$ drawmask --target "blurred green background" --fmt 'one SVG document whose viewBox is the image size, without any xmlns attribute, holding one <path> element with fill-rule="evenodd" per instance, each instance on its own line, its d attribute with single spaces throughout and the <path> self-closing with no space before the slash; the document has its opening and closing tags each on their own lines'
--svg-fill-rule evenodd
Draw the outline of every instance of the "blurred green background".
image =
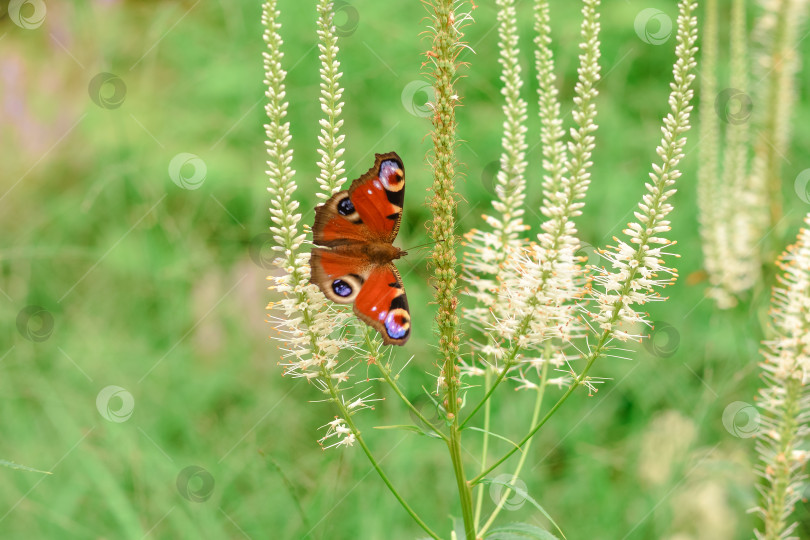
<svg viewBox="0 0 810 540">
<path fill-rule="evenodd" d="M 415 538 L 423 535 L 374 474 L 359 449 L 320 451 L 318 429 L 336 414 L 311 384 L 281 376 L 279 350 L 265 319 L 268 250 L 260 2 L 146 1 L 47 2 L 45 19 L 24 29 L 0 6 L 0 148 L 3 170 L 0 188 L 0 404 L 0 458 L 53 474 L 0 467 L 0 535 L 6 538 Z M 723 426 L 724 411 L 753 404 L 770 282 L 733 310 L 719 313 L 704 296 L 695 199 L 696 131 L 692 131 L 672 218 L 681 280 L 666 292 L 671 300 L 648 307 L 660 332 L 627 359 L 604 358 L 592 374 L 608 379 L 595 397 L 578 391 L 536 440 L 521 480 L 571 538 L 749 539 L 756 518 L 745 512 L 756 505 L 753 440 Z M 370 167 L 375 152 L 397 151 L 405 161 L 409 186 L 398 245 L 406 248 L 426 242 L 429 136 L 425 105 L 426 8 L 421 2 L 352 2 L 338 4 L 348 177 L 353 178 Z M 658 8 L 675 21 L 675 1 L 611 0 L 603 7 L 602 65 L 594 175 L 580 227 L 583 241 L 601 247 L 622 230 L 643 190 L 666 105 L 675 37 L 658 46 L 639 39 L 633 24 L 642 9 Z M 502 125 L 494 2 L 478 0 L 465 36 L 474 53 L 462 52 L 459 86 L 459 234 L 479 225 L 491 198 Z M 411 421 L 389 390 L 380 388 L 384 400 L 356 418 L 389 475 L 433 528 L 447 534 L 457 509 L 455 484 L 444 445 L 416 435 L 372 429 Z M 280 0 L 293 147 L 306 224 L 313 216 L 320 107 L 314 1 Z M 411 397 L 434 384 L 433 309 L 425 249 L 400 262 L 416 329 L 407 347 L 394 351 L 400 365 L 415 356 L 400 378 Z M 809 206 L 794 194 L 793 179 L 809 165 L 810 109 L 806 100 L 810 77 L 801 73 L 791 153 L 784 159 L 785 218 L 765 243 L 772 257 L 793 239 Z M 533 60 L 531 2 L 519 2 L 524 94 L 529 103 L 529 224 L 538 229 L 541 173 Z M 579 2 L 552 2 L 557 70 L 567 123 L 577 63 Z M 497 432 L 517 439 L 528 426 L 532 396 L 506 389 L 492 402 Z M 187 190 L 171 182 L 169 164 L 182 152 L 198 156 L 181 170 L 202 180 Z M 498 520 L 546 523 L 530 504 L 518 505 Z M 470 472 L 479 468 L 480 434 L 467 432 L 464 444 Z M 801 535 L 810 535 L 810 513 L 804 503 L 797 509 Z M 507 443 L 495 441 L 493 456 L 507 449 Z M 34 17 L 34 2 L 22 15 Z"/>
</svg>

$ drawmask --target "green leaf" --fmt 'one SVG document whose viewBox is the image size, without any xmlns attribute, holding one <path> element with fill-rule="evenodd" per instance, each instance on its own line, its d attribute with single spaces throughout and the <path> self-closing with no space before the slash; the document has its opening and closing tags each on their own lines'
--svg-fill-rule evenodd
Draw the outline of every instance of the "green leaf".
<svg viewBox="0 0 810 540">
<path fill-rule="evenodd" d="M 29 472 L 34 472 L 51 475 L 52 473 L 48 471 L 44 471 L 22 465 L 17 464 L 13 462 L 1 459 L 0 460 L 0 466 L 4 466 L 12 469 L 28 471 Z"/>
<path fill-rule="evenodd" d="M 439 438 L 437 434 L 431 431 L 425 431 L 421 426 L 406 424 L 408 425 L 397 425 L 379 426 L 375 426 L 375 429 L 388 430 L 402 430 L 416 433 L 430 437 Z"/>
<path fill-rule="evenodd" d="M 518 486 L 511 484 L 507 482 L 489 478 L 485 478 L 480 481 L 481 484 L 498 484 L 507 487 L 521 497 L 532 504 L 536 508 L 545 516 L 558 531 L 563 538 L 566 538 L 560 527 L 556 523 L 542 506 L 523 489 Z"/>
<path fill-rule="evenodd" d="M 523 454 L 523 449 L 519 447 L 516 443 L 509 439 L 496 433 L 485 430 L 480 428 L 474 427 L 468 427 L 464 429 L 482 432 L 487 434 L 491 436 L 502 440 L 510 444 L 518 449 Z"/>
<path fill-rule="evenodd" d="M 535 525 L 527 523 L 513 523 L 491 530 L 483 537 L 490 540 L 520 540 L 525 539 L 548 540 L 560 540 L 554 535 L 545 529 Z"/>
</svg>

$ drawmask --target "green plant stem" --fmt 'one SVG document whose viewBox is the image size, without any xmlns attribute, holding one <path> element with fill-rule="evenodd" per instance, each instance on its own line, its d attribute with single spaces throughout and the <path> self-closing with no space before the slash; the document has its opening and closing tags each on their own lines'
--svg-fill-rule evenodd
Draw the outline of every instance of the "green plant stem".
<svg viewBox="0 0 810 540">
<path fill-rule="evenodd" d="M 463 430 L 467 424 L 478 411 L 481 407 L 485 405 L 489 406 L 489 399 L 497 386 L 502 382 L 511 366 L 511 364 L 507 362 L 503 367 L 495 381 L 490 387 L 489 385 L 484 396 L 467 416 L 464 421 L 460 424 L 459 429 Z M 489 374 L 489 370 L 487 370 L 487 374 Z"/>
<path fill-rule="evenodd" d="M 491 412 L 491 405 L 488 401 L 485 406 L 484 419 L 484 426 L 482 450 L 481 465 L 481 470 L 485 470 L 488 453 L 488 447 Z M 475 512 L 475 527 L 477 531 L 482 509 L 484 491 L 483 487 L 479 487 L 476 503 Z M 485 375 L 485 388 L 489 389 L 492 382 L 492 370 L 486 368 Z"/>
<path fill-rule="evenodd" d="M 781 415 L 778 419 L 779 444 L 776 454 L 777 458 L 772 460 L 768 465 L 775 468 L 774 481 L 764 487 L 766 505 L 764 509 L 764 540 L 781 540 L 788 526 L 787 519 L 791 513 L 785 511 L 789 506 L 788 502 L 790 495 L 793 459 L 788 458 L 796 447 L 796 434 L 799 427 L 797 420 L 801 412 L 801 399 L 802 385 L 800 380 L 794 378 L 789 380 L 785 386 L 784 402 L 781 406 Z"/>
<path fill-rule="evenodd" d="M 612 332 L 605 330 L 598 343 L 589 356 L 588 361 L 582 372 L 572 383 L 568 389 L 542 419 L 529 432 L 515 447 L 508 451 L 498 460 L 474 478 L 469 481 L 470 486 L 476 486 L 483 478 L 517 451 L 520 450 L 549 419 L 570 396 L 579 385 L 584 381 L 594 362 L 601 354 Z"/>
<path fill-rule="evenodd" d="M 432 424 L 408 399 L 403 393 L 390 373 L 387 368 L 383 366 L 382 362 L 378 359 L 376 362 L 377 367 L 380 371 L 384 379 L 399 397 L 406 405 L 419 419 L 442 439 L 446 442 L 450 441 L 447 435 L 446 435 Z"/>
<path fill-rule="evenodd" d="M 515 365 L 515 361 L 520 351 L 519 340 L 516 339 L 513 344 L 502 369 L 495 381 L 485 394 L 485 395 L 476 405 L 460 425 L 459 429 L 463 430 L 469 422 L 483 405 L 487 403 L 494 391 L 505 378 L 509 370 Z M 530 311 L 522 320 L 516 332 L 516 336 L 522 336 L 527 333 L 533 318 L 534 309 L 536 305 L 536 296 L 542 289 L 546 282 L 547 275 L 544 272 L 542 284 L 535 292 L 535 296 L 529 301 Z"/>
<path fill-rule="evenodd" d="M 266 458 L 280 476 L 286 488 L 296 507 L 301 518 L 302 524 L 307 531 L 311 531 L 311 527 L 305 511 L 304 510 L 300 499 L 292 482 L 284 472 L 284 470 L 270 455 L 260 451 L 261 455 Z M 307 533 L 304 537 L 309 538 L 311 534 Z"/>
<path fill-rule="evenodd" d="M 333 401 L 334 401 L 340 410 L 341 416 L 345 421 L 355 436 L 356 440 L 366 455 L 372 466 L 400 504 L 401 504 L 406 511 L 428 535 L 437 540 L 441 538 L 434 532 L 429 527 L 408 504 L 395 488 L 374 457 L 365 442 L 359 430 L 352 420 L 350 412 L 340 398 L 328 372 L 323 369 L 321 375 L 326 384 Z"/>
<path fill-rule="evenodd" d="M 532 417 L 530 425 L 534 425 L 537 423 L 541 409 L 548 378 L 548 358 L 550 355 L 550 343 L 546 348 L 546 362 L 543 364 L 540 383 L 535 401 Z M 489 518 L 478 531 L 478 536 L 483 536 L 486 531 L 491 527 L 507 499 L 511 490 L 507 485 L 505 488 L 500 500 Z M 526 443 L 525 449 L 521 454 L 516 468 L 512 476 L 511 483 L 515 482 L 519 476 L 522 469 L 529 454 L 529 450 L 533 439 L 531 437 Z"/>
</svg>

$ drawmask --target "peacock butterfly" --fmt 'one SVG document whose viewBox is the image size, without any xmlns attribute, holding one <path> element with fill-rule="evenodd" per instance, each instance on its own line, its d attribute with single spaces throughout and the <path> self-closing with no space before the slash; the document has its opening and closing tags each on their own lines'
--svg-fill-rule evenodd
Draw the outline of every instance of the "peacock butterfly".
<svg viewBox="0 0 810 540">
<path fill-rule="evenodd" d="M 328 299 L 341 304 L 353 303 L 353 310 L 357 317 L 378 331 L 386 345 L 404 345 L 410 335 L 410 313 L 401 277 L 393 262 L 407 253 L 392 245 L 401 224 L 405 183 L 403 162 L 395 152 L 376 154 L 375 163 L 367 172 L 352 182 L 349 189 L 336 193 L 324 203 L 315 208 L 316 214 L 313 229 L 313 242 L 321 247 L 314 247 L 311 252 L 311 283 L 317 285 Z"/>
</svg>

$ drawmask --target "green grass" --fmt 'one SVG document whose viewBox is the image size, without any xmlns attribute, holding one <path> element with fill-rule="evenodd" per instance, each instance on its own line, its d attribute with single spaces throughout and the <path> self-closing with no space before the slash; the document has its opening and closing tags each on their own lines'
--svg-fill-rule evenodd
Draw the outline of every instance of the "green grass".
<svg viewBox="0 0 810 540">
<path fill-rule="evenodd" d="M 266 272 L 248 255 L 252 239 L 268 230 L 264 167 L 260 2 L 50 2 L 44 26 L 22 31 L 7 18 L 0 19 L 2 94 L 0 241 L 0 400 L 0 458 L 54 474 L 0 468 L 0 534 L 8 538 L 241 538 L 416 538 L 421 532 L 395 502 L 357 449 L 320 452 L 317 429 L 335 415 L 312 385 L 280 376 L 278 345 L 264 319 Z M 681 340 L 675 354 L 663 359 L 640 347 L 631 360 L 603 359 L 593 373 L 609 379 L 594 398 L 578 391 L 538 436 L 522 480 L 570 538 L 669 538 L 679 531 L 710 539 L 700 513 L 733 516 L 727 538 L 749 538 L 754 524 L 753 441 L 730 436 L 720 419 L 732 401 L 753 402 L 769 290 L 762 286 L 745 305 L 720 313 L 702 296 L 706 282 L 690 285 L 687 278 L 701 268 L 695 197 L 696 138 L 692 131 L 673 218 L 681 278 L 668 292 L 669 302 L 650 306 L 651 319 L 673 325 Z M 423 80 L 425 10 L 419 2 L 357 2 L 357 31 L 340 41 L 345 103 L 346 165 L 350 179 L 368 168 L 374 152 L 396 150 L 405 160 L 409 186 L 399 245 L 406 248 L 426 242 L 429 122 L 404 110 L 401 91 L 409 82 Z M 580 226 L 583 240 L 600 247 L 621 230 L 641 194 L 666 107 L 674 39 L 661 46 L 646 45 L 635 34 L 632 21 L 642 8 L 657 7 L 674 17 L 674 2 L 632 0 L 603 7 L 603 66 L 593 180 Z M 481 1 L 466 35 L 476 54 L 465 53 L 459 113 L 460 233 L 481 224 L 480 215 L 489 210 L 486 166 L 499 158 L 501 116 L 493 3 Z M 445 533 L 458 513 L 450 463 L 442 445 L 414 435 L 372 428 L 411 421 L 390 392 L 380 389 L 386 400 L 356 418 L 386 471 L 432 527 Z M 307 224 L 313 218 L 319 109 L 314 4 L 282 0 L 281 5 L 296 170 Z M 413 314 L 414 337 L 396 358 L 415 357 L 401 378 L 411 397 L 433 384 L 432 295 L 424 249 L 400 263 Z M 670 471 L 658 486 L 639 480 L 642 441 L 663 411 L 678 411 L 695 430 L 695 441 L 671 463 L 651 464 Z M 773 255 L 791 241 L 808 207 L 794 195 L 792 178 L 808 166 L 804 152 L 810 142 L 810 106 L 803 100 L 796 109 L 794 143 L 784 167 L 786 218 L 766 242 Z M 568 113 L 576 71 L 578 5 L 556 2 L 551 11 L 564 113 Z M 529 206 L 540 204 L 540 154 L 531 40 L 531 3 L 520 3 L 521 37 L 530 107 Z M 516 438 L 525 431 L 532 406 L 528 395 L 505 391 L 492 402 L 500 433 Z M 206 182 L 194 192 L 180 189 L 167 177 L 168 162 L 181 151 L 197 154 L 207 165 Z M 109 384 L 126 388 L 135 400 L 133 415 L 121 424 L 105 420 L 96 408 L 96 395 Z M 90 101 L 87 86 L 99 71 L 117 74 L 128 89 L 121 108 L 105 110 Z M 43 342 L 26 341 L 16 329 L 17 314 L 28 305 L 41 305 L 54 316 L 53 334 Z M 176 489 L 178 475 L 188 466 L 202 466 L 215 481 L 208 500 L 190 502 Z M 529 504 L 501 515 L 500 522 L 541 520 Z M 477 468 L 478 440 L 468 433 L 465 440 L 467 467 Z M 802 506 L 797 516 L 809 534 L 810 512 Z M 798 95 L 807 96 L 810 79 L 802 72 Z M 690 497 L 707 486 L 716 490 L 713 498 Z M 494 455 L 507 444 L 494 442 Z"/>
</svg>

